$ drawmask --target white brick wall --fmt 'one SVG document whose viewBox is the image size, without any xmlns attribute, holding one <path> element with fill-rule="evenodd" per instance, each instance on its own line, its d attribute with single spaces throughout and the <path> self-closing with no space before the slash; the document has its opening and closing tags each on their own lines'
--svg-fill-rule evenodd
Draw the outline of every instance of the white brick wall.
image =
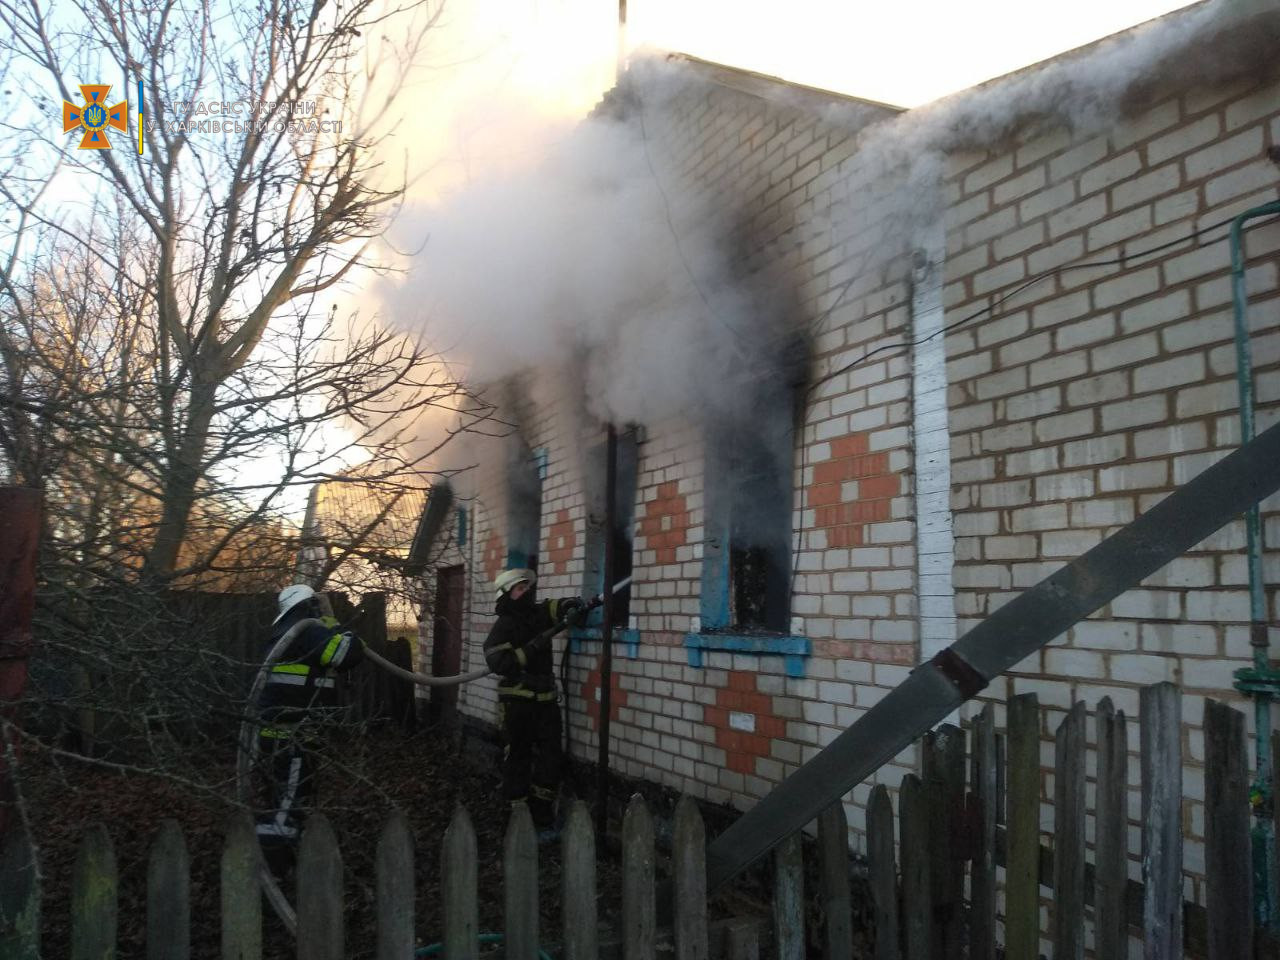
<svg viewBox="0 0 1280 960">
<path fill-rule="evenodd" d="M 1008 173 L 980 184 L 951 180 L 954 208 L 982 209 L 981 224 L 1003 223 L 1007 236 L 979 243 L 961 216 L 949 219 L 948 314 L 965 317 L 1009 292 L 986 278 L 1020 276 L 1009 260 L 1026 259 L 1026 276 L 1063 265 L 1073 269 L 1041 281 L 948 338 L 955 520 L 958 533 L 957 609 L 971 622 L 1007 600 L 1010 588 L 1078 555 L 1225 453 L 1239 439 L 1228 252 L 1221 232 L 1193 237 L 1193 232 L 1276 196 L 1280 173 L 1262 154 L 1275 140 L 1280 87 L 1259 81 L 1217 99 L 1175 94 L 1100 134 L 1075 142 L 1061 130 L 1017 147 L 993 145 L 981 169 Z M 1074 700 L 1110 696 L 1134 721 L 1140 686 L 1165 680 L 1242 706 L 1232 686 L 1232 671 L 1250 662 L 1247 642 L 1231 645 L 1232 630 L 1247 634 L 1248 598 L 1242 579 L 1227 572 L 1243 565 L 1239 535 L 1230 531 L 1210 539 L 1020 665 L 1013 675 L 1015 691 L 1036 691 L 1045 705 L 1064 711 Z M 1280 358 L 1269 345 L 1280 322 L 1275 272 L 1265 253 L 1280 244 L 1280 228 L 1257 226 L 1248 238 L 1250 313 L 1261 421 L 1275 416 L 1280 397 Z M 1188 750 L 1188 844 L 1203 848 L 1203 747 Z M 1052 250 L 1082 236 L 1074 257 L 1030 259 L 1041 251 L 1018 246 L 1043 221 Z M 1201 744 L 1201 696 L 1184 696 L 1188 744 Z M 1044 190 L 1011 200 L 1021 184 L 1048 163 Z M 1038 336 L 1051 336 L 1051 346 L 1037 359 Z M 1087 260 L 1119 262 L 1091 269 L 1076 267 Z M 994 401 L 976 417 L 971 399 Z M 1201 883 L 1192 876 L 1188 893 L 1203 898 Z M 1169 243 L 1152 257 L 1140 252 Z"/>
<path fill-rule="evenodd" d="M 810 384 L 848 366 L 810 391 L 801 418 L 795 467 L 792 621 L 814 646 L 802 679 L 787 676 L 783 657 L 708 652 L 691 668 L 683 636 L 699 627 L 703 540 L 708 536 L 702 431 L 685 420 L 649 424 L 639 449 L 637 519 L 673 483 L 690 515 L 689 531 L 673 562 L 658 562 L 659 547 L 637 536 L 631 613 L 640 641 L 638 659 L 614 658 L 626 700 L 611 728 L 620 771 L 745 808 L 900 683 L 923 650 L 976 623 L 1048 573 L 1091 547 L 1238 442 L 1225 244 L 1191 234 L 1259 196 L 1276 196 L 1277 170 L 1260 155 L 1280 134 L 1280 87 L 1259 85 L 1208 104 L 1175 91 L 1137 116 L 1116 118 L 1105 132 L 1061 129 L 951 157 L 939 190 L 940 326 L 976 316 L 932 342 L 944 355 L 906 349 L 922 310 L 912 297 L 897 171 L 872 190 L 856 179 L 858 138 L 814 109 L 695 78 L 646 115 L 649 144 L 666 182 L 704 191 L 727 209 L 741 243 L 734 266 L 745 274 L 761 271 L 794 299 L 794 314 L 811 332 Z M 1187 744 L 1197 743 L 1204 696 L 1235 700 L 1230 673 L 1248 659 L 1238 529 L 1210 539 L 993 683 L 990 699 L 1036 691 L 1046 709 L 1046 734 L 1075 700 L 1108 697 L 1133 718 L 1141 685 L 1168 679 L 1183 685 Z M 542 536 L 561 508 L 573 519 L 579 550 L 563 574 L 544 578 L 544 596 L 581 590 L 585 513 L 574 404 L 561 387 L 541 391 L 523 428 L 531 445 L 549 449 Z M 1249 231 L 1250 291 L 1261 423 L 1280 415 L 1280 228 L 1268 223 Z M 468 669 L 492 620 L 483 562 L 492 532 L 503 536 L 507 518 L 493 464 L 476 487 L 471 521 Z M 842 459 L 873 458 L 885 511 L 850 536 L 823 518 L 819 477 Z M 763 697 L 780 728 L 745 770 L 721 740 L 717 713 L 742 692 Z M 599 643 L 587 641 L 573 658 L 567 711 L 575 753 L 594 758 L 596 735 L 582 697 L 599 657 Z M 463 691 L 463 710 L 492 721 L 496 705 L 491 680 Z M 831 481 L 840 505 L 858 505 L 866 475 Z M 876 778 L 892 787 L 919 762 L 914 752 L 885 767 Z M 1202 839 L 1203 805 L 1193 796 L 1186 811 L 1193 842 Z M 865 784 L 850 795 L 851 827 L 860 829 Z M 955 553 L 930 537 L 951 519 Z M 1272 543 L 1280 537 L 1274 503 L 1267 514 Z M 1143 250 L 1184 236 L 1189 239 L 1146 257 Z M 1019 284 L 1045 271 L 1057 271 L 1023 290 Z M 922 364 L 937 369 L 930 391 Z"/>
</svg>

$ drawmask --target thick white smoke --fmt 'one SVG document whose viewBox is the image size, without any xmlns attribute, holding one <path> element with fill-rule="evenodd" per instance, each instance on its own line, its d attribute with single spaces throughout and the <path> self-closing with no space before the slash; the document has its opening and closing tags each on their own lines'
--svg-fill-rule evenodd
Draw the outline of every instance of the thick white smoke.
<svg viewBox="0 0 1280 960">
<path fill-rule="evenodd" d="M 675 414 L 729 411 L 741 394 L 729 371 L 759 360 L 763 312 L 759 281 L 753 289 L 729 268 L 730 209 L 709 207 L 668 169 L 663 147 L 650 141 L 638 116 L 663 110 L 670 89 L 686 82 L 656 62 L 637 86 L 642 106 L 624 123 L 602 118 L 528 124 L 529 113 L 501 100 L 472 111 L 469 118 L 489 147 L 470 154 L 465 179 L 412 197 L 390 233 L 396 247 L 407 252 L 403 273 L 377 290 L 383 314 L 398 326 L 420 333 L 458 365 L 471 382 L 484 383 L 532 366 L 564 371 L 590 356 L 583 378 L 593 415 L 619 422 L 651 422 Z M 1141 100 L 1143 84 L 1175 62 L 1194 62 L 1201 73 L 1233 55 L 1219 48 L 1208 58 L 1202 44 L 1234 13 L 1242 0 L 1216 0 L 1104 42 L 1084 55 L 1071 55 L 864 128 L 847 185 L 851 196 L 893 173 L 898 188 L 877 200 L 877 229 L 891 223 L 898 235 L 879 238 L 882 249 L 906 250 L 917 227 L 941 216 L 937 186 L 947 151 L 999 144 L 1012 135 L 1064 126 L 1076 134 L 1105 129 L 1110 118 Z M 817 228 L 845 238 L 858 233 L 858 202 L 830 210 Z M 832 106 L 828 121 L 858 129 L 867 115 L 853 107 Z"/>
<path fill-rule="evenodd" d="M 569 368 L 586 356 L 593 362 L 585 375 L 596 415 L 622 422 L 649 422 L 710 398 L 705 374 L 744 358 L 753 321 L 748 299 L 730 278 L 719 224 L 685 189 L 664 182 L 638 126 L 595 117 L 546 140 L 542 154 L 475 181 L 432 204 L 410 205 L 395 224 L 396 245 L 417 249 L 401 279 L 383 290 L 383 307 L 397 323 L 419 331 L 463 369 L 471 382 L 486 383 L 527 367 Z"/>
</svg>

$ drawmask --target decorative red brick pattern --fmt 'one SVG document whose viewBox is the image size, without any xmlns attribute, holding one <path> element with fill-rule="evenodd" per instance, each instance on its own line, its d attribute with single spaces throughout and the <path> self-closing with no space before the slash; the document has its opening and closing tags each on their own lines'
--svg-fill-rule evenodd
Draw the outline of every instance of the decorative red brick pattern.
<svg viewBox="0 0 1280 960">
<path fill-rule="evenodd" d="M 554 522 L 549 527 L 547 542 L 547 553 L 555 574 L 563 574 L 567 572 L 568 564 L 572 558 L 577 541 L 573 522 L 566 507 L 558 511 Z"/>
<path fill-rule="evenodd" d="M 658 485 L 656 498 L 645 504 L 645 515 L 640 519 L 639 533 L 644 536 L 647 548 L 655 551 L 657 565 L 675 564 L 677 548 L 686 544 L 690 518 L 685 496 L 678 493 L 678 485 L 675 480 Z"/>
<path fill-rule="evenodd" d="M 901 494 L 901 477 L 888 471 L 888 452 L 870 453 L 868 434 L 861 431 L 831 440 L 831 457 L 814 465 L 813 482 L 808 488 L 808 503 L 815 508 L 815 527 L 827 531 L 827 548 L 844 548 L 860 546 L 865 542 L 865 524 L 889 520 L 891 516 L 890 499 Z"/>
<path fill-rule="evenodd" d="M 497 575 L 503 568 L 504 561 L 502 539 L 496 532 L 491 532 L 484 548 L 483 562 L 486 575 L 491 584 Z"/>
<path fill-rule="evenodd" d="M 733 771 L 745 774 L 755 774 L 755 759 L 771 756 L 771 740 L 785 736 L 785 721 L 773 714 L 771 696 L 757 690 L 755 673 L 747 671 L 729 671 L 728 686 L 717 690 L 716 705 L 704 707 L 704 721 L 715 728 L 717 746 L 726 752 L 726 766 Z M 735 729 L 730 726 L 730 713 L 751 714 L 754 718 L 754 732 Z"/>
<path fill-rule="evenodd" d="M 582 696 L 586 706 L 586 711 L 593 729 L 598 730 L 600 725 L 600 702 L 598 695 L 600 688 L 600 668 L 595 668 L 589 672 L 588 677 L 582 688 Z M 621 675 L 615 670 L 610 676 L 610 721 L 617 721 L 619 709 L 627 704 L 627 691 L 621 687 Z"/>
</svg>

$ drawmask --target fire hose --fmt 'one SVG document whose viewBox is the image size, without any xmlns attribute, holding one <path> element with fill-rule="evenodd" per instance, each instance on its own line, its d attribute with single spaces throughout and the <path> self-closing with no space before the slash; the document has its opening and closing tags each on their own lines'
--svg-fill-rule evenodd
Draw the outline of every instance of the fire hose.
<svg viewBox="0 0 1280 960">
<path fill-rule="evenodd" d="M 249 801 L 249 774 L 255 762 L 258 746 L 256 730 L 259 725 L 256 717 L 246 715 L 240 727 L 236 777 L 237 799 L 246 805 Z M 399 677 L 423 686 L 441 686 L 458 685 L 480 679 L 490 673 L 487 667 L 463 674 L 447 677 L 434 677 L 407 670 L 388 661 L 365 644 L 363 648 L 364 655 L 374 663 Z M 272 647 L 258 671 L 248 697 L 248 704 L 257 703 L 271 666 L 277 662 L 292 643 L 304 630 L 312 626 L 325 627 L 324 621 L 314 618 L 306 618 L 291 626 Z M 296 912 L 280 887 L 277 879 L 265 862 L 259 865 L 259 880 L 265 896 L 291 935 L 296 936 L 297 924 Z"/>
<path fill-rule="evenodd" d="M 236 785 L 237 799 L 246 805 L 249 801 L 249 775 L 255 761 L 258 747 L 256 729 L 259 725 L 257 718 L 246 714 L 239 731 L 239 749 L 237 755 Z M 396 676 L 422 686 L 452 686 L 474 681 L 489 675 L 491 671 L 486 666 L 464 674 L 445 677 L 436 677 L 411 671 L 392 663 L 364 644 L 363 653 L 372 662 Z M 277 662 L 295 639 L 310 626 L 326 627 L 323 621 L 308 617 L 291 626 L 272 647 L 258 670 L 247 701 L 251 705 L 257 703 L 271 666 Z M 265 896 L 291 935 L 296 936 L 297 928 L 296 912 L 281 889 L 275 876 L 264 862 L 259 865 L 259 879 Z M 568 620 L 561 620 L 540 635 L 535 642 L 547 642 L 571 625 Z M 597 595 L 588 602 L 586 609 L 591 610 L 603 603 L 603 595 Z M 628 585 L 632 578 L 628 577 L 613 586 L 612 592 L 617 593 Z"/>
</svg>

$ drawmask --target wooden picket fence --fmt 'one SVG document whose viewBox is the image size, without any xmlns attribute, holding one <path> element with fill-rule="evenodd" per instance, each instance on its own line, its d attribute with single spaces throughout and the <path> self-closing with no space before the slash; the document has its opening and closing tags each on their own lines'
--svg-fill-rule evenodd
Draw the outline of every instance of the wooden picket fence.
<svg viewBox="0 0 1280 960">
<path fill-rule="evenodd" d="M 679 960 L 707 960 L 711 935 L 717 932 L 725 960 L 757 960 L 759 928 L 747 921 L 708 925 L 704 825 L 696 803 L 686 796 L 677 806 L 674 819 L 672 943 Z M 346 956 L 342 859 L 334 831 L 323 813 L 309 818 L 297 853 L 297 956 L 309 960 L 343 960 Z M 118 880 L 113 843 L 104 826 L 94 826 L 83 836 L 75 862 L 71 893 L 71 960 L 113 960 L 117 956 Z M 151 846 L 147 876 L 147 957 L 167 960 L 190 958 L 190 867 L 184 835 L 176 821 L 167 820 Z M 642 798 L 631 800 L 623 821 L 622 899 L 618 942 L 611 945 L 626 960 L 653 960 L 658 946 L 654 820 Z M 261 863 L 252 821 L 242 813 L 229 822 L 221 862 L 221 957 L 225 960 L 260 960 L 263 954 L 262 898 L 256 880 Z M 594 825 L 585 803 L 577 801 L 570 811 L 561 841 L 563 922 L 557 955 L 565 960 L 597 960 L 600 954 Z M 384 825 L 376 852 L 377 960 L 406 960 L 415 956 L 413 840 L 405 815 L 395 812 Z M 442 839 L 442 955 L 452 960 L 475 960 L 480 954 L 477 841 L 468 812 L 459 807 Z M 512 960 L 538 960 L 540 948 L 537 860 L 537 835 L 527 810 L 520 804 L 511 818 L 504 841 L 504 955 Z M 12 838 L 0 858 L 0 955 L 7 960 L 38 960 L 39 897 L 28 847 Z M 786 909 L 779 911 L 780 932 L 794 946 L 788 956 L 803 957 L 802 875 L 798 841 L 784 845 L 789 864 L 779 878 Z M 838 836 L 831 832 L 827 848 L 840 854 L 837 872 L 844 877 L 841 914 L 848 928 L 847 834 L 841 818 Z"/>
<path fill-rule="evenodd" d="M 1251 896 L 1249 783 L 1243 714 L 1210 700 L 1205 709 L 1206 904 L 1183 904 L 1181 694 L 1172 684 L 1160 684 L 1141 691 L 1141 883 L 1128 879 L 1128 730 L 1126 718 L 1105 699 L 1096 709 L 1094 834 L 1091 855 L 1086 840 L 1086 760 L 1088 715 L 1082 702 L 1072 707 L 1054 734 L 1052 848 L 1042 846 L 1042 713 L 1034 695 L 1016 697 L 1008 704 L 1006 732 L 997 733 L 989 704 L 966 732 L 946 724 L 924 739 L 922 773 L 903 778 L 896 816 L 888 789 L 878 785 L 871 791 L 865 826 L 873 932 L 854 932 L 846 808 L 836 803 L 818 818 L 817 845 L 821 930 L 812 932 L 826 960 L 851 960 L 856 942 L 872 942 L 874 960 L 1036 960 L 1046 938 L 1055 960 L 1084 958 L 1087 923 L 1097 960 L 1128 960 L 1132 940 L 1141 940 L 1144 958 L 1207 957 L 1211 960 L 1240 960 L 1256 956 Z M 637 795 L 622 819 L 622 904 L 603 907 L 617 942 L 601 942 L 592 819 L 581 801 L 571 809 L 561 841 L 562 923 L 558 935 L 538 929 L 537 840 L 528 812 L 519 806 L 509 822 L 503 849 L 505 955 L 513 960 L 537 960 L 540 943 L 555 942 L 558 959 L 595 960 L 603 953 L 626 960 L 650 960 L 670 949 L 678 960 L 757 960 L 764 930 L 758 917 L 708 924 L 704 826 L 695 801 L 685 796 L 676 807 L 671 851 L 670 926 L 659 931 L 654 818 Z M 339 960 L 345 956 L 342 859 L 333 830 L 322 814 L 309 820 L 298 854 L 298 956 L 312 960 Z M 72 960 L 115 958 L 117 882 L 112 842 L 103 827 L 94 827 L 83 837 L 72 886 Z M 184 960 L 190 955 L 189 864 L 181 828 L 170 820 L 155 839 L 148 871 L 147 957 Z M 251 821 L 243 814 L 230 823 L 221 863 L 221 956 L 226 960 L 261 960 L 262 902 L 255 880 L 260 861 Z M 415 955 L 413 844 L 406 818 L 395 813 L 385 825 L 377 851 L 377 960 L 405 960 Z M 442 849 L 443 955 L 452 960 L 478 957 L 477 845 L 469 814 L 460 807 L 444 835 Z M 0 956 L 34 960 L 39 898 L 21 849 L 11 842 L 0 856 Z M 806 958 L 803 845 L 798 834 L 775 849 L 771 952 L 781 960 Z M 1003 911 L 997 915 L 997 866 L 1005 867 Z M 1042 899 L 1048 902 L 1049 930 L 1041 930 Z"/>
<path fill-rule="evenodd" d="M 1205 905 L 1183 903 L 1183 765 L 1180 690 L 1168 682 L 1140 690 L 1140 850 L 1129 850 L 1129 772 L 1130 744 L 1126 717 L 1104 697 L 1095 711 L 1094 805 L 1087 807 L 1088 714 L 1084 702 L 1075 703 L 1055 731 L 1051 797 L 1043 797 L 1042 714 L 1035 695 L 1016 696 L 1008 705 L 1006 731 L 998 735 L 989 703 L 974 720 L 967 752 L 965 732 L 946 724 L 924 738 L 923 777 L 905 776 L 899 791 L 899 858 L 895 863 L 894 818 L 887 790 L 873 788 L 867 814 L 868 866 L 876 929 L 875 960 L 1036 960 L 1046 939 L 1053 960 L 1083 959 L 1088 938 L 1096 960 L 1127 960 L 1140 941 L 1142 957 L 1157 960 L 1191 957 L 1232 960 L 1274 955 L 1274 943 L 1253 925 L 1250 789 L 1244 715 L 1210 699 L 1205 707 Z M 1051 846 L 1042 846 L 1041 804 L 1052 800 Z M 997 866 L 1004 867 L 1004 910 L 997 916 Z M 1130 854 L 1140 854 L 1142 881 L 1129 880 Z M 1095 820 L 1092 849 L 1086 844 L 1088 814 Z M 1042 900 L 1048 903 L 1048 930 L 1042 929 Z M 1280 738 L 1272 744 L 1272 756 L 1280 759 Z"/>
</svg>

